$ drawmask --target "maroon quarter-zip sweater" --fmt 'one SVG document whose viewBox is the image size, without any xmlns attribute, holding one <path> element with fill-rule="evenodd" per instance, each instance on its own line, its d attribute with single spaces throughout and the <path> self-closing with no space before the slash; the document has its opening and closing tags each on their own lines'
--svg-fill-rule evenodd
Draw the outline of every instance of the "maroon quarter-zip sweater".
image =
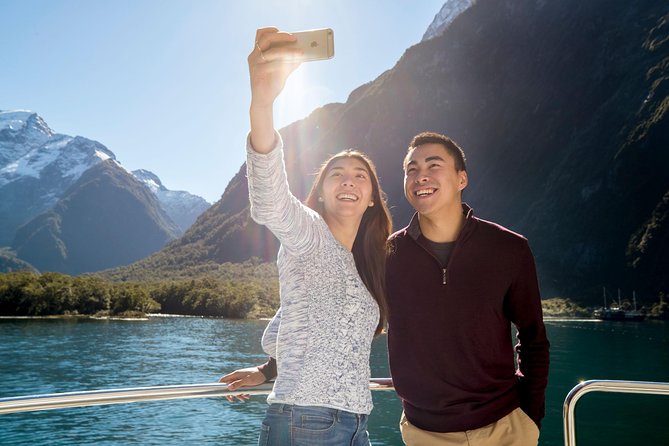
<svg viewBox="0 0 669 446">
<path fill-rule="evenodd" d="M 498 225 L 474 217 L 470 208 L 463 203 L 466 222 L 454 246 L 448 265 L 444 268 L 428 248 L 427 241 L 421 234 L 417 214 L 409 225 L 391 236 L 392 251 L 387 262 L 387 293 L 389 309 L 388 342 L 391 375 L 408 420 L 421 429 L 437 432 L 453 432 L 475 429 L 497 421 L 519 406 L 539 427 L 545 411 L 545 399 L 549 362 L 549 343 L 546 336 L 534 260 L 526 239 Z M 511 328 L 512 324 L 516 327 L 518 343 L 515 347 L 519 368 L 515 364 Z"/>
</svg>

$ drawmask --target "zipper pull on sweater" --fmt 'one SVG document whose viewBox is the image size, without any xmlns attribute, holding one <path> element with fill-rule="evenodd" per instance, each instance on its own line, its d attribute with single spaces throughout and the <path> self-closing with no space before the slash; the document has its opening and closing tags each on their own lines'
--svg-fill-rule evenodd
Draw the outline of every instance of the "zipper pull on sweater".
<svg viewBox="0 0 669 446">
<path fill-rule="evenodd" d="M 447 284 L 447 270 L 448 269 L 444 268 L 442 270 L 442 284 L 445 285 Z"/>
</svg>

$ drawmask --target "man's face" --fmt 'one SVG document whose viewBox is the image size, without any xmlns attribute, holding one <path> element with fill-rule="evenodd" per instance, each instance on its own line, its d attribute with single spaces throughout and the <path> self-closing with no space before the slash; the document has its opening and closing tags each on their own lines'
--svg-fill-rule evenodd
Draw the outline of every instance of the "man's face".
<svg viewBox="0 0 669 446">
<path fill-rule="evenodd" d="M 406 156 L 405 163 L 405 169 L 404 186 L 406 198 L 416 211 L 425 216 L 436 215 L 441 211 L 453 209 L 460 209 L 461 204 L 461 191 L 467 186 L 467 176 L 466 171 L 456 171 L 455 162 L 453 158 L 441 144 L 429 143 L 417 147 Z"/>
</svg>

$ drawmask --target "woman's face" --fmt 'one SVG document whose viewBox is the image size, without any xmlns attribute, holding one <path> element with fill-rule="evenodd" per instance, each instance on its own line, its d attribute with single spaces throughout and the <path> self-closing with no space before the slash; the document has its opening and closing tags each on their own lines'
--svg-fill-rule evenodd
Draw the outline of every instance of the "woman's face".
<svg viewBox="0 0 669 446">
<path fill-rule="evenodd" d="M 328 170 L 324 173 L 325 177 L 322 185 L 320 197 L 322 197 L 326 216 L 332 217 L 361 219 L 367 208 L 373 205 L 373 187 L 370 173 L 362 161 L 353 157 L 342 157 L 332 163 Z"/>
</svg>

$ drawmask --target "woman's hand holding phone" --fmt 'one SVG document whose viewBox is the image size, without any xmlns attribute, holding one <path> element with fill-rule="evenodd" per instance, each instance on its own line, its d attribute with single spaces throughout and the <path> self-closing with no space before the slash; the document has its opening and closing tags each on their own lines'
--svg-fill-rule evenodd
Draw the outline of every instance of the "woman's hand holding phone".
<svg viewBox="0 0 669 446">
<path fill-rule="evenodd" d="M 300 57 L 303 52 L 300 48 L 286 46 L 298 40 L 289 33 L 282 32 L 275 28 L 264 28 L 257 30 L 254 48 L 248 58 L 252 92 L 252 105 L 267 106 L 271 105 L 282 90 L 288 77 L 301 63 Z"/>
<path fill-rule="evenodd" d="M 319 29 L 289 33 L 280 31 L 273 27 L 257 29 L 254 49 L 248 58 L 253 96 L 253 101 L 260 106 L 267 106 L 271 104 L 282 90 L 288 77 L 302 62 L 307 61 L 330 59 L 334 56 L 334 41 L 332 29 Z"/>
<path fill-rule="evenodd" d="M 252 99 L 250 111 L 251 119 L 251 142 L 255 151 L 262 153 L 268 153 L 274 146 L 273 103 L 283 89 L 288 78 L 293 71 L 298 68 L 303 61 L 320 60 L 332 58 L 334 54 L 333 32 L 330 28 L 297 32 L 293 34 L 281 31 L 273 27 L 257 29 L 254 47 L 248 58 L 252 95 Z"/>
<path fill-rule="evenodd" d="M 276 27 L 257 29 L 254 47 L 248 58 L 252 97 L 250 112 L 251 124 L 251 142 L 255 151 L 262 153 L 268 153 L 274 147 L 273 102 L 283 89 L 288 77 L 301 63 L 298 57 L 302 54 L 302 49 L 280 46 L 294 42 L 296 38 L 285 32 L 280 32 Z"/>
</svg>

